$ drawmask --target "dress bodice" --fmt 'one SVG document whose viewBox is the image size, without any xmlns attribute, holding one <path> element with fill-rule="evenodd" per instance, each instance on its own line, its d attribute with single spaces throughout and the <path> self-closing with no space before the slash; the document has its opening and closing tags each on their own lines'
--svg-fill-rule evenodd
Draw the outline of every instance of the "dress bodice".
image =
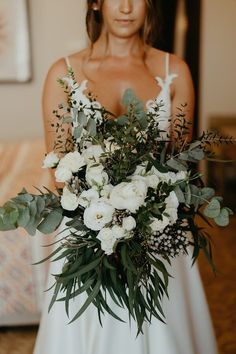
<svg viewBox="0 0 236 354">
<path fill-rule="evenodd" d="M 151 112 L 157 115 L 157 121 L 159 125 L 159 129 L 168 133 L 170 128 L 171 112 L 171 103 L 170 86 L 172 83 L 174 78 L 178 76 L 176 73 L 169 73 L 169 53 L 166 53 L 165 58 L 165 74 L 166 74 L 164 79 L 158 76 L 154 77 L 157 83 L 161 88 L 161 90 L 155 99 L 146 101 L 146 108 L 147 112 Z M 85 79 L 80 82 L 74 80 L 69 76 L 62 78 L 67 81 L 68 87 L 72 94 L 72 99 L 74 100 L 75 106 L 80 106 L 81 104 L 84 108 L 84 113 L 89 115 L 94 114 L 94 110 L 90 108 L 102 108 L 101 103 L 96 99 L 92 101 L 85 93 L 87 89 L 88 80 Z M 68 57 L 65 58 L 68 70 L 72 68 L 69 61 Z M 100 118 L 100 111 L 95 111 L 96 118 Z M 159 110 L 157 112 L 157 106 L 160 106 Z"/>
</svg>

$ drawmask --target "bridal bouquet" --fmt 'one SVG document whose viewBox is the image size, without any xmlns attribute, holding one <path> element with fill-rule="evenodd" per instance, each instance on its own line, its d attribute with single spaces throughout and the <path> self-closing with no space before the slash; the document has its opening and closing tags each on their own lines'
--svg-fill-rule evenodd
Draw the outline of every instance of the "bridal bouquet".
<svg viewBox="0 0 236 354">
<path fill-rule="evenodd" d="M 59 81 L 68 95 L 68 102 L 62 104 L 53 112 L 59 120 L 55 127 L 57 135 L 53 151 L 47 154 L 42 167 L 54 169 L 56 182 L 64 182 L 64 188 L 53 192 L 47 189 L 35 195 L 29 193 L 24 189 L 0 209 L 0 230 L 8 230 L 23 226 L 29 234 L 34 235 L 37 229 L 45 234 L 54 232 L 62 223 L 64 216 L 70 217 L 62 231 L 67 233 L 58 241 L 59 245 L 48 258 L 52 257 L 54 261 L 64 260 L 61 273 L 55 275 L 54 294 L 51 301 L 50 309 L 55 301 L 64 301 L 68 317 L 70 300 L 84 292 L 88 295 L 86 300 L 71 321 L 78 319 L 91 303 L 96 306 L 101 324 L 101 315 L 106 311 L 117 319 L 123 321 L 109 306 L 106 300 L 107 293 L 118 306 L 125 307 L 132 318 L 137 322 L 138 333 L 142 332 L 143 321 L 151 322 L 152 316 L 164 322 L 164 315 L 161 302 L 164 295 L 168 296 L 168 282 L 170 275 L 165 266 L 175 257 L 191 252 L 194 264 L 200 250 L 204 251 L 213 268 L 210 238 L 206 230 L 197 226 L 195 216 L 201 216 L 207 223 L 211 218 L 217 225 L 226 226 L 232 213 L 230 209 L 222 206 L 222 198 L 215 195 L 214 189 L 204 186 L 196 164 L 210 154 L 209 145 L 225 140 L 211 132 L 205 133 L 196 141 L 188 141 L 189 127 L 182 107 L 174 122 L 172 131 L 173 139 L 161 127 L 161 120 L 159 116 L 160 105 L 153 106 L 149 112 L 145 111 L 142 102 L 137 99 L 131 90 L 126 91 L 122 100 L 127 113 L 115 119 L 107 119 L 112 116 L 91 96 L 84 102 L 76 93 L 78 88 L 71 70 L 70 77 Z M 69 124 L 73 128 L 69 138 L 62 138 L 65 131 L 64 125 Z"/>
</svg>

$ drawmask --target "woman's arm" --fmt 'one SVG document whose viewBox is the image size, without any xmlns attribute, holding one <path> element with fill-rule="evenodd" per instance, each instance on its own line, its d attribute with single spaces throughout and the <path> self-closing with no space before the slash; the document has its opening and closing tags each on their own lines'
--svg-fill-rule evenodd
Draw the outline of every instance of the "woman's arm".
<svg viewBox="0 0 236 354">
<path fill-rule="evenodd" d="M 58 109 L 59 104 L 67 101 L 67 95 L 61 86 L 57 81 L 58 78 L 63 78 L 67 73 L 67 67 L 64 59 L 62 58 L 56 62 L 52 65 L 48 72 L 44 83 L 42 99 L 42 104 L 44 127 L 46 147 L 48 153 L 54 149 L 54 143 L 57 137 L 58 133 L 56 133 L 55 128 L 58 120 L 53 113 L 53 111 Z M 63 128 L 65 128 L 65 132 L 62 136 L 63 142 L 68 138 L 70 134 L 71 128 L 70 124 L 63 124 Z M 54 170 L 51 170 L 52 177 L 54 181 L 56 188 L 63 188 L 64 184 L 56 182 L 54 175 Z"/>
<path fill-rule="evenodd" d="M 170 64 L 171 68 L 171 72 L 177 73 L 179 75 L 173 80 L 174 86 L 174 93 L 172 101 L 172 116 L 174 121 L 176 115 L 181 112 L 178 110 L 184 103 L 188 105 L 183 109 L 186 114 L 186 121 L 193 123 L 193 119 L 195 102 L 195 96 L 193 82 L 189 67 L 188 66 L 185 61 L 174 55 L 171 55 L 171 60 Z M 191 140 L 192 134 L 192 127 L 190 124 L 190 133 L 187 139 Z"/>
</svg>

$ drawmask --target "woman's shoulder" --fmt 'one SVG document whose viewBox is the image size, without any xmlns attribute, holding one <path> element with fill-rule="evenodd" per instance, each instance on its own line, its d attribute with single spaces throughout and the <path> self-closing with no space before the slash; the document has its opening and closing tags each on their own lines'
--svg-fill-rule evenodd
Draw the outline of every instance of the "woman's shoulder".
<svg viewBox="0 0 236 354">
<path fill-rule="evenodd" d="M 47 77 L 49 79 L 62 78 L 67 75 L 68 71 L 68 64 L 72 66 L 72 68 L 74 67 L 78 67 L 82 62 L 83 58 L 88 54 L 89 48 L 86 48 L 82 50 L 81 51 L 70 54 L 64 57 L 62 57 L 58 59 L 52 63 L 48 70 Z"/>
<path fill-rule="evenodd" d="M 150 56 L 151 60 L 153 63 L 153 68 L 157 70 L 161 68 L 162 66 L 164 70 L 165 69 L 165 65 L 164 65 L 167 59 L 167 54 L 169 54 L 169 73 L 174 73 L 181 76 L 186 75 L 186 72 L 189 72 L 189 67 L 185 60 L 178 56 L 178 55 L 171 53 L 158 49 L 151 47 L 150 52 Z"/>
</svg>

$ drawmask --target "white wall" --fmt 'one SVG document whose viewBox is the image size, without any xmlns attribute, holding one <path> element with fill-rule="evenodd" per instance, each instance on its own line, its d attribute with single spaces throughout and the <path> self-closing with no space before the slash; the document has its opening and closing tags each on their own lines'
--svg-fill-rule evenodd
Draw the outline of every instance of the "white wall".
<svg viewBox="0 0 236 354">
<path fill-rule="evenodd" d="M 0 84 L 0 103 L 1 107 L 0 114 L 0 141 L 11 140 L 20 140 L 26 138 L 34 138 L 43 136 L 43 130 L 41 110 L 41 97 L 43 82 L 50 65 L 56 60 L 61 57 L 69 54 L 82 48 L 86 45 L 86 38 L 84 22 L 85 20 L 85 0 L 29 0 L 30 12 L 31 33 L 33 69 L 33 78 L 32 82 L 23 84 Z"/>
<path fill-rule="evenodd" d="M 236 0 L 202 0 L 202 23 L 201 46 L 201 70 L 200 97 L 201 103 L 200 107 L 201 129 L 205 130 L 208 126 L 209 118 L 213 116 L 236 116 Z"/>
</svg>

